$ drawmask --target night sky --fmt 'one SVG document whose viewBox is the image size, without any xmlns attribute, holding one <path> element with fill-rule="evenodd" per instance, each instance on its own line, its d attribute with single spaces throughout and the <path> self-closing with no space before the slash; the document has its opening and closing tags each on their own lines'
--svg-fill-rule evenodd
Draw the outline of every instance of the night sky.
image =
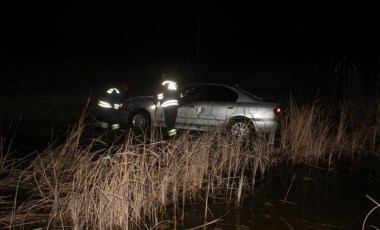
<svg viewBox="0 0 380 230">
<path fill-rule="evenodd" d="M 364 73 L 364 82 L 372 84 L 374 78 L 379 74 L 380 40 L 378 17 L 375 6 L 354 3 L 350 4 L 299 4 L 258 3 L 243 1 L 193 0 L 188 1 L 32 1 L 2 3 L 1 12 L 1 27 L 2 37 L 0 70 L 2 78 L 11 79 L 28 79 L 23 81 L 23 86 L 38 82 L 41 88 L 51 88 L 49 84 L 61 86 L 77 82 L 72 87 L 81 83 L 86 85 L 88 91 L 104 85 L 104 81 L 128 79 L 143 90 L 147 89 L 145 83 L 150 83 L 154 86 L 152 79 L 156 79 L 160 72 L 171 72 L 187 81 L 208 79 L 229 83 L 246 85 L 248 90 L 279 87 L 288 90 L 298 90 L 302 93 L 315 92 L 322 88 L 328 90 L 333 66 L 332 59 L 336 62 L 348 56 L 350 64 L 358 60 Z"/>
<path fill-rule="evenodd" d="M 263 5 L 245 1 L 225 1 L 195 0 L 193 1 L 73 1 L 37 1 L 1 3 L 1 34 L 2 39 L 1 54 L 3 61 L 38 59 L 115 59 L 132 60 L 138 58 L 146 62 L 152 62 L 163 59 L 194 63 L 213 64 L 223 66 L 227 64 L 248 63 L 253 60 L 271 57 L 298 58 L 307 58 L 316 59 L 347 55 L 356 56 L 376 56 L 379 52 L 379 33 L 378 16 L 375 11 L 377 7 L 346 3 L 334 5 L 318 3 L 306 5 L 295 4 L 289 5 L 274 3 Z"/>
</svg>

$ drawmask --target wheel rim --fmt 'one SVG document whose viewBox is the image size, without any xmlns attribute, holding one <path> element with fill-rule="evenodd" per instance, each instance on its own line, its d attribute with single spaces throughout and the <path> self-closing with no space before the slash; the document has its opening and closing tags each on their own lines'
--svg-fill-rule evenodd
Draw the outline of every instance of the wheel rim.
<svg viewBox="0 0 380 230">
<path fill-rule="evenodd" d="M 141 128 L 146 127 L 147 123 L 147 120 L 144 115 L 140 114 L 135 114 L 137 115 L 134 115 L 132 119 L 132 123 L 133 127 L 139 127 Z"/>
<path fill-rule="evenodd" d="M 239 137 L 247 135 L 250 131 L 248 124 L 247 124 L 243 122 L 237 122 L 233 124 L 231 128 L 231 133 L 235 136 Z"/>
</svg>

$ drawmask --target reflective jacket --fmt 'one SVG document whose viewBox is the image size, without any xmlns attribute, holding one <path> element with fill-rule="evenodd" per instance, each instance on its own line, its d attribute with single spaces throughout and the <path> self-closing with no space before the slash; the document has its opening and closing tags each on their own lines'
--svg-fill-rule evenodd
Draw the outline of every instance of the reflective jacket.
<svg viewBox="0 0 380 230">
<path fill-rule="evenodd" d="M 108 89 L 103 96 L 98 101 L 98 106 L 99 106 L 106 109 L 111 109 L 111 108 L 115 109 L 119 109 L 124 99 L 125 93 L 126 93 L 124 89 L 120 88 L 113 87 L 113 88 Z"/>
<path fill-rule="evenodd" d="M 178 106 L 178 88 L 177 83 L 171 80 L 165 80 L 161 83 L 160 88 L 160 90 L 157 96 L 157 98 L 160 102 L 161 103 L 161 107 L 166 108 L 164 107 L 174 106 Z"/>
</svg>

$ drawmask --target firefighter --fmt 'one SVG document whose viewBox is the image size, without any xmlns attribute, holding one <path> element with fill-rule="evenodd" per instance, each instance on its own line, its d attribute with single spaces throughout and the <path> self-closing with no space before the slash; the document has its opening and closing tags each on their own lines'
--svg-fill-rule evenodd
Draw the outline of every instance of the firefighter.
<svg viewBox="0 0 380 230">
<path fill-rule="evenodd" d="M 112 87 L 105 91 L 103 97 L 99 98 L 98 102 L 99 110 L 100 110 L 101 128 L 106 129 L 118 130 L 120 128 L 119 117 L 119 109 L 126 97 L 130 90 L 130 84 L 127 82 L 123 82 L 120 86 L 116 87 Z"/>
<path fill-rule="evenodd" d="M 161 77 L 160 90 L 158 94 L 157 93 L 157 98 L 159 102 L 161 107 L 163 108 L 164 114 L 165 123 L 167 131 L 167 134 L 169 138 L 173 138 L 177 133 L 175 126 L 177 114 L 178 104 L 178 86 L 176 82 L 169 78 L 167 74 L 162 74 Z"/>
</svg>

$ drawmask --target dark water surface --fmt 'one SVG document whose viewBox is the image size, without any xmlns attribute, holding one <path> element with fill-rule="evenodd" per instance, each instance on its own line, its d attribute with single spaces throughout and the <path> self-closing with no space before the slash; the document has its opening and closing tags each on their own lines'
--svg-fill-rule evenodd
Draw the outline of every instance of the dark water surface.
<svg viewBox="0 0 380 230">
<path fill-rule="evenodd" d="M 221 201 L 210 202 L 207 221 L 205 221 L 204 205 L 189 205 L 189 212 L 186 218 L 184 229 L 202 225 L 215 219 L 221 218 L 218 222 L 207 227 L 207 229 L 361 229 L 367 214 L 377 205 L 370 198 L 379 203 L 380 199 L 380 166 L 379 155 L 370 154 L 357 160 L 347 160 L 341 159 L 333 164 L 329 170 L 301 163 L 296 165 L 285 163 L 269 170 L 260 180 L 256 182 L 254 194 L 247 194 L 240 206 Z M 374 211 L 367 219 L 365 229 L 380 229 L 380 209 Z"/>
<path fill-rule="evenodd" d="M 215 199 L 209 199 L 206 213 L 204 202 L 189 202 L 186 206 L 183 224 L 176 225 L 172 224 L 162 225 L 160 229 L 190 229 L 199 226 L 206 225 L 205 229 L 327 229 L 361 229 L 365 222 L 365 229 L 380 229 L 380 208 L 371 213 L 367 218 L 370 210 L 374 208 L 380 199 L 380 164 L 379 157 L 374 154 L 370 154 L 355 161 L 342 159 L 332 165 L 329 170 L 301 163 L 294 165 L 290 163 L 284 163 L 270 170 L 260 179 L 256 183 L 254 191 L 246 191 L 244 200 L 239 204 L 228 202 L 228 198 L 219 196 Z"/>
</svg>

